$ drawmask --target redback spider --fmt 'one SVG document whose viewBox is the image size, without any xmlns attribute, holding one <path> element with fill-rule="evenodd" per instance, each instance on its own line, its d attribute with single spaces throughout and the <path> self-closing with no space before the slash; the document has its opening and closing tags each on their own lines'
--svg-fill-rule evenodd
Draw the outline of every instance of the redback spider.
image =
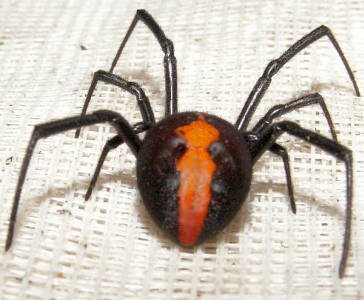
<svg viewBox="0 0 364 300">
<path fill-rule="evenodd" d="M 284 163 L 291 209 L 296 214 L 296 207 L 291 179 L 288 153 L 285 148 L 275 142 L 283 132 L 301 139 L 322 149 L 345 163 L 346 171 L 346 211 L 343 247 L 338 276 L 343 277 L 348 255 L 351 231 L 352 199 L 352 151 L 338 143 L 333 123 L 329 112 L 322 97 L 316 93 L 305 96 L 282 105 L 276 105 L 267 112 L 249 132 L 247 128 L 253 114 L 271 82 L 273 76 L 292 58 L 303 49 L 322 37 L 328 37 L 344 65 L 354 87 L 356 95 L 361 96 L 353 73 L 338 43 L 328 27 L 321 26 L 299 40 L 278 58 L 269 63 L 248 97 L 235 125 L 209 114 L 196 112 L 177 113 L 177 70 L 173 44 L 150 14 L 144 10 L 138 10 L 120 46 L 108 72 L 100 70 L 95 73 L 84 104 L 81 116 L 71 117 L 38 125 L 34 129 L 25 156 L 20 173 L 13 203 L 5 250 L 9 249 L 12 242 L 20 196 L 31 157 L 38 140 L 71 129 L 77 129 L 75 137 L 79 137 L 80 127 L 108 122 L 116 129 L 117 135 L 110 139 L 105 145 L 86 195 L 86 201 L 90 196 L 103 163 L 109 151 L 125 142 L 137 159 L 137 181 L 143 201 L 156 223 L 177 243 L 184 246 L 190 246 L 200 243 L 223 229 L 233 218 L 245 200 L 251 183 L 252 167 L 267 149 L 279 156 Z M 126 44 L 138 21 L 142 21 L 151 31 L 158 41 L 164 54 L 164 69 L 166 92 L 165 118 L 156 123 L 148 97 L 137 83 L 127 81 L 112 72 Z M 98 80 L 119 87 L 135 96 L 141 113 L 142 121 L 131 126 L 119 113 L 107 110 L 101 110 L 85 114 Z M 276 118 L 296 109 L 315 104 L 321 106 L 332 135 L 330 139 L 288 121 L 274 122 Z M 143 141 L 139 139 L 138 134 L 147 131 Z"/>
</svg>

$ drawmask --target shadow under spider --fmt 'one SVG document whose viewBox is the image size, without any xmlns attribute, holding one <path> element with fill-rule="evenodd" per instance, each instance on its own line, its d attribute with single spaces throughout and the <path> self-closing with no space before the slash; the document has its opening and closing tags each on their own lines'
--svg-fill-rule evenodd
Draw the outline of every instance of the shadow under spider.
<svg viewBox="0 0 364 300">
<path fill-rule="evenodd" d="M 286 198 L 287 214 L 292 214 L 293 219 L 295 216 L 290 209 L 287 187 L 286 184 L 281 183 L 263 182 L 254 182 L 253 180 L 250 191 L 242 206 L 231 223 L 221 232 L 215 236 L 208 239 L 203 243 L 190 248 L 185 248 L 177 245 L 169 239 L 157 225 L 153 223 L 145 207 L 137 204 L 137 208 L 140 222 L 146 227 L 151 235 L 158 238 L 164 247 L 170 248 L 177 247 L 182 251 L 189 253 L 194 252 L 200 247 L 217 248 L 220 243 L 229 242 L 231 238 L 234 239 L 233 235 L 237 233 L 236 227 L 240 233 L 243 231 L 245 226 L 251 224 L 252 220 L 251 208 L 254 200 L 256 201 L 256 193 L 280 193 Z M 57 188 L 51 187 L 41 195 L 34 197 L 23 199 L 27 202 L 20 208 L 16 228 L 23 226 L 24 216 L 27 210 L 26 207 L 32 207 L 52 197 L 64 197 L 68 194 L 73 193 L 81 193 L 83 198 L 90 179 L 85 179 L 73 182 L 66 186 Z M 135 174 L 120 171 L 109 174 L 101 174 L 95 187 L 93 194 L 95 195 L 102 189 L 103 184 L 115 181 L 119 181 L 124 185 L 128 185 L 136 189 L 137 185 Z M 295 194 L 295 198 L 300 202 L 304 202 L 311 206 L 315 206 L 320 210 L 331 216 L 337 215 L 343 218 L 344 214 L 337 206 L 328 206 L 326 202 L 321 201 L 316 198 L 302 194 L 296 187 Z M 70 216 L 73 212 L 61 209 L 56 211 L 61 215 L 67 212 Z M 83 204 L 88 206 L 87 202 L 94 201 L 94 197 L 98 200 L 96 195 Z M 142 202 L 139 193 L 135 201 Z M 14 232 L 17 234 L 18 229 Z"/>
</svg>

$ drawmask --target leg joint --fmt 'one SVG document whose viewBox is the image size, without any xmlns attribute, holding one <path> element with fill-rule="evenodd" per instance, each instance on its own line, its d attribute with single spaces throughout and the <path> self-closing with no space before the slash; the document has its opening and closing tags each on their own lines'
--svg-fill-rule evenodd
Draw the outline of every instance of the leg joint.
<svg viewBox="0 0 364 300">
<path fill-rule="evenodd" d="M 273 60 L 269 63 L 264 71 L 263 76 L 263 77 L 268 78 L 272 78 L 279 70 L 281 66 L 279 59 L 274 59 L 276 60 Z"/>
<path fill-rule="evenodd" d="M 174 46 L 172 41 L 168 39 L 166 39 L 162 46 L 162 48 L 164 52 L 167 57 L 174 57 Z"/>
<path fill-rule="evenodd" d="M 284 105 L 276 105 L 269 109 L 269 110 L 266 115 L 267 119 L 271 122 L 272 119 L 280 117 L 282 115 L 284 107 Z"/>
<path fill-rule="evenodd" d="M 130 89 L 130 92 L 135 96 L 136 96 L 138 101 L 144 101 L 146 97 L 146 96 L 143 90 L 138 83 L 134 82 L 129 82 L 128 85 Z"/>
<path fill-rule="evenodd" d="M 321 31 L 325 33 L 331 33 L 331 31 L 326 25 L 322 25 L 318 27 L 317 30 Z"/>
</svg>

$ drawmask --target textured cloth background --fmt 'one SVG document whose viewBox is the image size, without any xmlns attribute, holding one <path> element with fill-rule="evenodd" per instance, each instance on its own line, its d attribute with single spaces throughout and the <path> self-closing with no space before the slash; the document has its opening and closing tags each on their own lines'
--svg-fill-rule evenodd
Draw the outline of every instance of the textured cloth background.
<svg viewBox="0 0 364 300">
<path fill-rule="evenodd" d="M 84 195 L 103 145 L 113 132 L 108 124 L 84 128 L 78 140 L 71 131 L 40 141 L 35 151 L 23 191 L 13 247 L 7 254 L 0 250 L 0 299 L 338 299 L 364 299 L 364 202 L 360 194 L 363 188 L 364 146 L 364 100 L 354 97 L 353 89 L 339 58 L 327 38 L 323 38 L 297 56 L 277 75 L 256 113 L 252 124 L 272 106 L 315 91 L 323 95 L 332 114 L 340 142 L 354 151 L 355 191 L 352 241 L 346 276 L 340 281 L 337 272 L 342 249 L 345 196 L 345 169 L 340 161 L 301 141 L 284 135 L 278 140 L 289 150 L 298 209 L 296 216 L 290 212 L 282 161 L 271 154 L 266 153 L 255 167 L 251 191 L 243 207 L 231 224 L 218 236 L 193 249 L 183 249 L 173 244 L 152 222 L 137 191 L 134 157 L 125 146 L 113 151 L 108 157 L 90 201 L 84 202 Z M 210 112 L 234 123 L 249 92 L 269 61 L 277 57 L 297 40 L 321 24 L 329 25 L 342 47 L 357 77 L 359 86 L 364 92 L 364 1 L 156 1 L 2 1 L 0 7 L 0 245 L 4 245 L 15 187 L 25 149 L 35 124 L 80 113 L 94 70 L 108 69 L 137 8 L 146 8 L 160 24 L 169 38 L 173 40 L 178 64 L 180 111 L 193 110 Z M 139 24 L 114 72 L 140 83 L 150 98 L 157 117 L 161 118 L 164 112 L 163 55 L 157 42 L 144 25 Z M 103 108 L 120 112 L 131 122 L 141 121 L 134 98 L 114 87 L 100 83 L 91 104 L 90 111 Z M 319 108 L 313 105 L 283 117 L 329 136 L 328 127 Z"/>
</svg>

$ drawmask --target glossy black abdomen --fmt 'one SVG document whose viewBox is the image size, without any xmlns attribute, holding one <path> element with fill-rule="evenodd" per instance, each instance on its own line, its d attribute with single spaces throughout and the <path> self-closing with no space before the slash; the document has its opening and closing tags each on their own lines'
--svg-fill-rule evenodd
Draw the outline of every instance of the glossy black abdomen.
<svg viewBox="0 0 364 300">
<path fill-rule="evenodd" d="M 246 198 L 250 186 L 252 170 L 252 164 L 247 143 L 234 126 L 218 117 L 203 113 L 187 112 L 174 115 L 161 121 L 153 128 L 148 131 L 142 144 L 137 161 L 137 178 L 141 195 L 146 206 L 156 223 L 179 244 L 184 244 L 182 237 L 182 227 L 189 226 L 188 222 L 192 222 L 191 234 L 197 234 L 198 238 L 194 239 L 192 244 L 198 243 L 218 232 L 230 222 Z M 187 170 L 191 169 L 189 175 L 185 170 L 183 175 L 178 169 L 187 152 L 190 158 Z M 216 136 L 210 144 L 202 142 L 212 131 Z M 184 184 L 192 190 L 185 193 L 181 192 L 182 185 L 180 180 L 191 180 Z M 202 163 L 194 165 L 194 154 L 197 161 L 201 152 L 206 154 Z M 205 163 L 213 166 L 211 177 L 207 171 L 197 169 L 205 167 Z M 191 209 L 191 214 L 182 216 L 180 212 L 183 206 Z M 208 206 L 201 204 L 208 201 Z M 185 133 L 185 137 L 179 133 Z M 200 226 L 200 220 L 204 220 Z"/>
</svg>

